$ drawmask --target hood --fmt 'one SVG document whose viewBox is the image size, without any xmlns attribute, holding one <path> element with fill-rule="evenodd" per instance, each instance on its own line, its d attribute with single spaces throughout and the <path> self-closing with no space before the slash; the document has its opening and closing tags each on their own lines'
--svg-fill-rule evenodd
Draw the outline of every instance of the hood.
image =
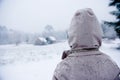
<svg viewBox="0 0 120 80">
<path fill-rule="evenodd" d="M 99 48 L 101 46 L 102 36 L 103 34 L 102 29 L 93 11 L 91 10 L 93 9 L 87 8 L 86 9 L 82 9 L 77 11 L 73 17 L 71 23 L 70 28 L 68 30 L 68 42 L 71 48 L 74 49 L 78 48 L 81 49 L 85 49 L 89 48 L 87 49 L 94 48 Z"/>
</svg>

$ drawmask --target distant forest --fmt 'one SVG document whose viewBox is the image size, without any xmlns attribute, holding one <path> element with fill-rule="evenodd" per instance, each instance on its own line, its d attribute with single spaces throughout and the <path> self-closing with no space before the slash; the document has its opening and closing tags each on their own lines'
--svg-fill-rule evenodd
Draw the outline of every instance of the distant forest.
<svg viewBox="0 0 120 80">
<path fill-rule="evenodd" d="M 49 36 L 52 36 L 56 38 L 57 41 L 58 39 L 58 41 L 67 39 L 67 36 L 66 31 L 55 31 L 51 25 L 47 25 L 46 27 L 45 25 L 44 31 L 39 33 L 27 33 L 23 32 L 10 29 L 9 29 L 5 26 L 0 26 L 0 44 L 18 44 L 23 43 L 30 44 L 34 44 L 36 39 L 39 37 L 41 37 L 45 38 Z"/>
</svg>

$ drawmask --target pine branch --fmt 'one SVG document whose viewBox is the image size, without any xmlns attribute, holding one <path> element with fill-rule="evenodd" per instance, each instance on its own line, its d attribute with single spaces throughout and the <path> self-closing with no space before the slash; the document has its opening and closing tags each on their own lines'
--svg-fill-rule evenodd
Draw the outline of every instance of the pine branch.
<svg viewBox="0 0 120 80">
<path fill-rule="evenodd" d="M 120 14 L 116 16 L 116 19 L 120 20 Z"/>
<path fill-rule="evenodd" d="M 116 27 L 119 27 L 120 29 L 120 20 L 116 21 Z"/>
<path fill-rule="evenodd" d="M 110 14 L 117 16 L 120 15 L 120 11 L 114 11 L 110 12 Z"/>
<path fill-rule="evenodd" d="M 110 4 L 108 5 L 110 6 L 114 6 L 118 3 L 120 3 L 120 0 L 111 0 Z"/>
<path fill-rule="evenodd" d="M 120 2 L 118 3 L 116 3 L 116 7 L 120 12 Z"/>
<path fill-rule="evenodd" d="M 113 15 L 117 18 L 116 19 L 120 20 L 120 11 L 113 11 L 109 13 Z"/>
<path fill-rule="evenodd" d="M 107 26 L 114 27 L 118 25 L 116 23 L 118 22 L 112 22 L 104 21 L 104 24 L 109 25 Z"/>
</svg>

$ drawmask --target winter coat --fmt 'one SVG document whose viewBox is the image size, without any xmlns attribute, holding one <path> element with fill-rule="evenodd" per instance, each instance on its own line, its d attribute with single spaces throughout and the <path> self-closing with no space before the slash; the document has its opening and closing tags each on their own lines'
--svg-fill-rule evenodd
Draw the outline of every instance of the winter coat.
<svg viewBox="0 0 120 80">
<path fill-rule="evenodd" d="M 101 45 L 102 41 L 102 35 L 103 35 L 101 27 L 95 15 L 91 9 L 87 8 L 86 9 L 82 9 L 77 11 L 73 17 L 71 23 L 70 27 L 68 31 L 68 42 L 71 48 L 71 50 L 64 51 L 63 54 L 62 59 L 63 59 L 57 66 L 54 73 L 53 80 L 120 80 L 119 77 L 120 70 L 115 62 L 113 62 L 111 58 L 107 55 L 98 50 Z"/>
</svg>

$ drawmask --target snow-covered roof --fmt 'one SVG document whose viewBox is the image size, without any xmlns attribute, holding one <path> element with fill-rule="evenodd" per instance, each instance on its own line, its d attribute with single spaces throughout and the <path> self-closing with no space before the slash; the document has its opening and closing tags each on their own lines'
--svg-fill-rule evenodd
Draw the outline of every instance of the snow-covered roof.
<svg viewBox="0 0 120 80">
<path fill-rule="evenodd" d="M 55 37 L 51 36 L 47 37 L 51 40 L 55 41 L 57 39 Z"/>
<path fill-rule="evenodd" d="M 47 42 L 47 40 L 46 39 L 42 37 L 38 37 L 38 38 L 40 41 Z"/>
</svg>

